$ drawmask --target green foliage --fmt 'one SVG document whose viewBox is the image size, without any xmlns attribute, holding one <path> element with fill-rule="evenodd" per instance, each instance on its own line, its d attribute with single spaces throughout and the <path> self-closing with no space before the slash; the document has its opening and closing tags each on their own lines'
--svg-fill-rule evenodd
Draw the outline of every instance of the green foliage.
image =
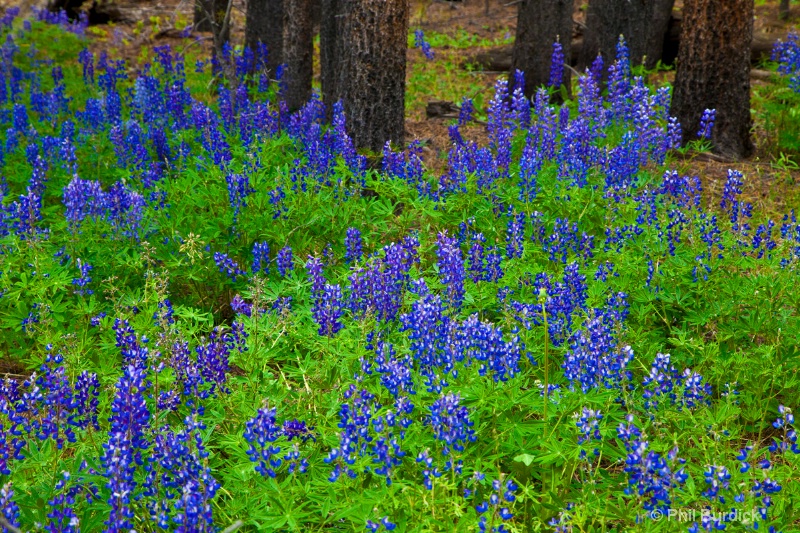
<svg viewBox="0 0 800 533">
<path fill-rule="evenodd" d="M 796 243 L 783 238 L 762 258 L 753 250 L 752 232 L 764 220 L 754 219 L 748 239 L 715 204 L 704 207 L 718 215 L 724 258 L 709 256 L 709 276 L 697 275 L 698 256 L 708 250 L 699 209 L 682 207 L 690 218 L 674 252 L 665 236 L 678 200 L 662 194 L 654 202 L 655 220 L 642 225 L 641 234 L 604 246 L 605 231 L 637 224 L 639 194 L 661 188 L 666 164 L 644 166 L 629 189 L 609 193 L 597 168 L 588 173 L 588 185 L 580 188 L 563 179 L 558 161 L 548 160 L 537 174 L 539 196 L 528 202 L 519 201 L 517 183 L 526 132 L 516 131 L 511 169 L 485 190 L 471 174 L 462 190 L 444 200 L 420 194 L 417 185 L 370 169 L 362 186 L 340 158 L 329 185 L 293 189 L 293 172 L 307 155 L 286 132 L 258 139 L 248 148 L 229 134 L 234 158 L 225 171 L 210 163 L 194 130 L 178 133 L 173 146 L 184 144 L 190 155 L 172 162 L 154 190 L 166 199 L 146 206 L 138 240 L 101 219 L 71 225 L 64 216 L 63 189 L 74 176 L 68 168 L 54 166 L 48 171 L 41 226 L 49 228 L 48 238 L 3 237 L 0 270 L 0 350 L 13 378 L 21 380 L 44 363 L 48 354 L 60 353 L 72 381 L 83 369 L 98 373 L 101 385 L 100 430 L 89 428 L 65 452 L 48 440 L 28 440 L 24 456 L 0 481 L 12 481 L 25 529 L 46 523 L 62 472 L 81 473 L 81 483 L 94 484 L 100 497 L 77 506 L 82 531 L 103 531 L 109 493 L 99 458 L 108 433 L 114 389 L 125 366 L 113 325 L 116 319 L 127 320 L 138 335 L 147 337 L 152 365 L 170 361 L 182 341 L 194 351 L 209 339 L 215 325 L 227 333 L 236 321 L 248 334 L 245 351 L 231 351 L 227 390 L 202 403 L 204 428 L 197 431 L 209 455 L 202 460 L 222 486 L 213 502 L 214 520 L 222 527 L 242 519 L 247 531 L 363 531 L 366 523 L 388 515 L 399 531 L 477 531 L 480 518 L 475 506 L 493 493 L 492 479 L 513 480 L 519 485 L 506 531 L 552 531 L 551 519 L 562 518 L 562 531 L 683 531 L 692 524 L 647 518 L 643 495 L 626 491 L 628 454 L 616 431 L 633 414 L 652 451 L 666 457 L 676 445 L 686 463 L 687 482 L 670 493 L 675 508 L 700 512 L 707 505 L 719 511 L 731 506 L 705 497 L 704 472 L 709 465 L 728 465 L 746 511 L 762 504 L 751 483 L 769 477 L 784 484 L 761 527 L 795 528 L 800 488 L 793 480 L 800 465 L 792 453 L 777 457 L 770 471 L 738 472 L 737 452 L 749 443 L 763 450 L 778 433 L 772 425 L 780 405 L 796 406 L 800 385 L 800 333 Z M 312 288 L 302 267 L 306 257 L 330 251 L 324 271 L 327 281 L 345 286 L 355 270 L 343 262 L 347 228 L 361 230 L 366 256 L 413 233 L 419 240 L 420 262 L 411 268 L 411 279 L 424 279 L 433 293 L 443 292 L 436 237 L 444 229 L 455 235 L 461 225 L 483 234 L 488 244 L 505 248 L 508 206 L 530 218 L 538 211 L 548 237 L 564 217 L 596 240 L 593 257 L 567 252 L 586 280 L 587 303 L 572 316 L 577 331 L 617 292 L 626 294 L 631 316 L 614 328 L 619 344 L 633 347 L 630 374 L 618 388 L 598 386 L 584 392 L 562 372 L 570 344 L 556 345 L 543 325 L 529 326 L 498 292 L 508 286 L 517 302 L 532 306 L 547 296 L 534 289 L 537 274 L 560 281 L 567 261 L 553 260 L 527 223 L 523 256 L 503 259 L 504 279 L 466 283 L 465 305 L 451 314 L 459 322 L 475 315 L 501 329 L 503 340 L 525 344 L 518 374 L 507 381 L 493 381 L 478 362 L 459 362 L 446 390 L 458 393 L 479 438 L 445 455 L 431 428 L 431 407 L 443 394 L 429 389 L 419 371 L 414 373 L 414 419 L 401 440 L 406 455 L 388 485 L 367 453 L 355 454 L 355 477 L 329 481 L 333 467 L 326 459 L 339 444 L 341 410 L 350 384 L 376 395 L 375 416 L 397 415 L 393 397 L 376 371 L 366 372 L 364 362 L 376 360 L 367 335 L 376 331 L 402 356 L 411 353 L 411 339 L 396 321 L 381 324 L 372 316 L 348 316 L 336 337 L 321 336 L 312 317 Z M 309 465 L 307 474 L 281 469 L 275 478 L 259 475 L 250 459 L 244 433 L 248 422 L 265 406 L 276 408 L 279 422 L 297 418 L 312 426 L 315 439 L 296 444 Z M 98 87 L 85 85 L 75 59 L 84 42 L 51 26 L 36 24 L 32 33 L 20 40 L 20 68 L 33 69 L 27 58 L 50 58 L 62 66 L 72 111 L 101 96 Z M 656 354 L 668 352 L 678 370 L 693 369 L 714 389 L 708 404 L 647 406 L 643 384 Z M 108 187 L 119 179 L 137 184 L 140 176 L 117 165 L 114 147 L 106 136 L 94 135 L 78 147 L 78 175 Z M 255 242 L 268 242 L 273 253 L 287 245 L 294 250 L 295 269 L 280 277 L 272 261 L 269 274 L 226 277 L 212 257 L 223 251 L 247 271 Z M 439 77 L 423 64 L 412 64 L 410 106 L 429 92 L 457 102 L 465 73 L 446 62 Z M 185 404 L 175 411 L 155 407 L 158 393 L 179 382 L 176 373 L 168 369 L 154 377 L 151 436 L 180 426 L 193 409 Z M 7 155 L 3 172 L 14 195 L 23 192 L 32 171 L 21 148 Z M 237 217 L 230 205 L 226 174 L 243 173 L 258 163 L 249 178 L 253 190 Z M 577 421 L 585 409 L 602 411 L 598 438 L 579 444 Z M 454 36 L 428 34 L 433 47 L 487 46 L 487 42 L 462 31 Z M 77 258 L 93 266 L 89 294 L 76 292 Z M 189 78 L 193 96 L 211 101 L 209 73 Z M 427 489 L 418 457 L 427 451 L 441 472 Z M 599 149 L 618 146 L 627 126 L 611 123 Z M 135 503 L 137 531 L 156 531 L 144 503 Z M 789 101 L 777 90 L 764 106 L 771 121 Z M 279 187 L 288 192 L 284 212 L 273 218 L 271 196 Z M 238 294 L 254 306 L 251 316 L 233 313 L 230 302 Z M 174 325 L 157 318 L 168 298 L 174 309 Z M 595 277 L 599 264 L 613 263 L 614 272 L 606 282 Z M 406 292 L 400 313 L 408 313 L 422 295 Z M 292 297 L 291 311 L 269 311 L 276 300 Z M 285 454 L 295 446 L 284 434 L 276 442 Z M 40 134 L 58 134 L 54 125 L 39 123 Z M 447 460 L 463 461 L 463 471 L 444 467 Z M 793 132 L 790 116 L 776 129 Z M 422 179 L 435 185 L 437 177 L 427 172 Z M 487 527 L 501 525 L 496 515 Z"/>
</svg>

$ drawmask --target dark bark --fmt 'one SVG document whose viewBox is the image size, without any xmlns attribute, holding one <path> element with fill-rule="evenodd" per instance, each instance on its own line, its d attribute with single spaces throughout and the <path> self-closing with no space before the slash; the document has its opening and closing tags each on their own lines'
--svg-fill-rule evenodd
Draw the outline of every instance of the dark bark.
<svg viewBox="0 0 800 533">
<path fill-rule="evenodd" d="M 284 37 L 284 61 L 287 67 L 284 74 L 287 91 L 285 97 L 289 108 L 292 112 L 303 106 L 311 98 L 313 67 L 313 24 L 310 0 L 286 0 L 284 5 L 286 25 Z"/>
<path fill-rule="evenodd" d="M 229 0 L 195 0 L 194 9 L 194 28 L 198 31 L 207 31 L 212 33 L 214 37 L 215 49 L 219 53 L 222 44 L 228 42 L 230 35 L 230 26 L 229 21 L 226 21 L 226 13 L 228 12 Z"/>
<path fill-rule="evenodd" d="M 214 32 L 215 26 L 220 29 L 222 28 L 223 20 L 228 4 L 228 0 L 196 0 L 194 10 L 194 22 L 195 30 L 200 31 Z M 227 41 L 226 37 L 223 42 Z"/>
<path fill-rule="evenodd" d="M 275 71 L 280 64 L 284 62 L 284 29 L 285 25 L 284 6 L 284 0 L 246 0 L 245 46 L 256 50 L 259 42 L 264 44 L 267 49 L 267 68 L 271 75 L 274 75 Z"/>
<path fill-rule="evenodd" d="M 322 5 L 321 10 L 322 17 L 320 23 L 320 46 L 321 80 L 323 99 L 330 119 L 331 108 L 340 98 L 338 86 L 338 73 L 341 54 L 340 49 L 343 45 L 343 40 L 339 30 L 343 13 L 342 7 L 345 0 L 321 0 Z"/>
<path fill-rule="evenodd" d="M 660 60 L 674 0 L 590 0 L 586 16 L 586 29 L 584 33 L 584 45 L 579 64 L 583 67 L 591 65 L 598 53 L 602 55 L 605 65 L 609 66 L 616 56 L 616 48 L 620 35 L 623 35 L 628 47 L 632 66 L 640 65 L 645 57 L 647 67 L 652 68 Z"/>
<path fill-rule="evenodd" d="M 212 10 L 212 4 L 213 0 L 195 0 L 193 16 L 193 25 L 195 31 L 207 32 L 211 32 L 211 21 L 206 15 L 206 13 Z"/>
<path fill-rule="evenodd" d="M 335 17 L 334 47 L 327 59 L 328 76 L 336 73 L 331 94 L 325 97 L 331 100 L 341 99 L 343 103 L 349 132 L 357 147 L 380 151 L 387 140 L 401 146 L 404 142 L 404 106 L 407 40 L 409 9 L 408 0 L 350 0 L 334 7 L 341 9 L 342 17 Z M 325 17 L 330 18 L 333 12 L 324 10 Z"/>
<path fill-rule="evenodd" d="M 781 20 L 785 20 L 788 18 L 790 10 L 790 0 L 781 0 L 779 6 L 779 17 Z"/>
<path fill-rule="evenodd" d="M 683 130 L 684 142 L 696 139 L 702 114 L 705 109 L 716 109 L 716 119 L 712 134 L 713 151 L 725 157 L 734 158 L 746 157 L 752 153 L 753 147 L 750 135 L 752 120 L 750 113 L 750 48 L 753 30 L 754 0 L 686 0 L 683 9 L 683 24 L 671 108 L 671 114 L 679 119 Z"/>
<path fill-rule="evenodd" d="M 522 70 L 525 74 L 525 94 L 530 97 L 539 86 L 549 84 L 554 43 L 557 39 L 561 43 L 566 60 L 569 61 L 571 51 L 573 0 L 524 0 L 519 6 L 516 36 L 512 54 L 511 77 L 512 81 L 515 70 Z M 561 82 L 569 86 L 570 77 L 569 70 L 565 65 Z"/>
<path fill-rule="evenodd" d="M 124 20 L 118 7 L 109 1 L 105 0 L 93 0 L 90 4 L 84 0 L 49 0 L 46 8 L 50 11 L 65 11 L 70 20 L 77 20 L 81 12 L 85 12 L 87 19 L 89 25 L 93 25 L 106 24 L 110 22 L 118 22 Z"/>
</svg>

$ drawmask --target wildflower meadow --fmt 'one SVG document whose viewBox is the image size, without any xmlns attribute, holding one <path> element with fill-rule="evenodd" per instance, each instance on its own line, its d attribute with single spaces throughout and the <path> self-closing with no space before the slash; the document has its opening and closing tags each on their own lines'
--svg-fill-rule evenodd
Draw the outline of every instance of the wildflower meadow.
<svg viewBox="0 0 800 533">
<path fill-rule="evenodd" d="M 340 103 L 328 110 L 316 94 L 300 111 L 290 112 L 282 98 L 285 87 L 260 69 L 269 50 L 229 47 L 211 60 L 188 46 L 154 46 L 135 61 L 92 47 L 84 23 L 44 11 L 30 19 L 9 8 L 0 21 L 0 366 L 0 529 L 4 532 L 230 531 L 601 532 L 800 531 L 800 459 L 793 410 L 800 407 L 800 224 L 794 210 L 757 209 L 743 191 L 750 176 L 731 164 L 721 191 L 704 190 L 702 176 L 681 174 L 677 162 L 706 148 L 717 117 L 707 109 L 696 141 L 681 149 L 681 125 L 669 116 L 670 86 L 645 82 L 621 38 L 614 62 L 597 61 L 567 90 L 559 86 L 564 53 L 556 42 L 552 85 L 525 99 L 523 77 L 499 81 L 482 107 L 465 97 L 449 126 L 450 147 L 443 169 L 430 170 L 419 142 L 369 155 L 355 150 Z M 800 45 L 794 36 L 775 47 L 773 83 L 800 92 Z M 416 30 L 408 37 L 429 62 L 438 56 L 435 39 Z"/>
</svg>

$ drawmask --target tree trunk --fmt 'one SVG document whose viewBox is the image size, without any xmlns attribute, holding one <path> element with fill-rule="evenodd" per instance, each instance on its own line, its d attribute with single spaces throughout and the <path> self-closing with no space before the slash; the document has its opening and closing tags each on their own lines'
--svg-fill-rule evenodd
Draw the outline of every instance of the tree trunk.
<svg viewBox="0 0 800 533">
<path fill-rule="evenodd" d="M 259 43 L 263 43 L 267 49 L 267 68 L 272 76 L 275 72 L 278 66 L 284 62 L 284 28 L 285 24 L 284 11 L 284 0 L 247 0 L 246 5 L 245 46 L 256 50 Z"/>
<path fill-rule="evenodd" d="M 790 0 L 780 0 L 779 9 L 779 17 L 781 20 L 785 20 L 788 18 L 790 10 Z"/>
<path fill-rule="evenodd" d="M 525 94 L 530 97 L 539 86 L 546 85 L 550 82 L 553 43 L 558 39 L 567 58 L 571 51 L 573 0 L 524 0 L 519 7 L 516 35 L 512 55 L 511 76 L 512 80 L 515 71 L 519 70 L 525 72 Z M 568 86 L 570 78 L 569 69 L 565 66 L 563 70 L 562 82 Z"/>
<path fill-rule="evenodd" d="M 285 0 L 285 11 L 286 29 L 284 39 L 284 58 L 287 68 L 284 74 L 287 88 L 285 98 L 291 112 L 303 106 L 311 98 L 313 67 L 313 24 L 310 0 Z"/>
<path fill-rule="evenodd" d="M 211 20 L 208 14 L 214 12 L 214 0 L 195 0 L 193 16 L 194 31 L 211 32 L 212 30 Z"/>
<path fill-rule="evenodd" d="M 342 39 L 339 30 L 343 13 L 342 6 L 345 0 L 321 0 L 322 4 L 321 12 L 322 16 L 320 23 L 320 46 L 321 80 L 323 99 L 330 120 L 332 107 L 340 98 L 338 83 L 339 59 L 342 53 L 340 49 L 343 45 Z"/>
<path fill-rule="evenodd" d="M 629 49 L 631 66 L 640 65 L 644 61 L 647 68 L 652 68 L 660 60 L 674 0 L 590 0 L 586 16 L 586 29 L 584 33 L 584 44 L 579 65 L 583 68 L 591 64 L 599 53 L 602 57 L 606 66 L 610 65 L 616 55 L 616 46 L 620 36 L 623 35 Z"/>
<path fill-rule="evenodd" d="M 715 153 L 732 158 L 746 157 L 752 153 L 753 147 L 750 135 L 752 123 L 750 112 L 750 47 L 753 31 L 754 0 L 686 0 L 683 9 L 683 22 L 671 108 L 671 112 L 681 123 L 684 143 L 697 138 L 701 117 L 705 109 L 716 109 L 716 118 L 712 133 L 712 144 Z"/>
<path fill-rule="evenodd" d="M 407 39 L 409 11 L 408 0 L 325 0 L 329 3 L 341 3 L 330 10 L 324 9 L 324 15 L 329 20 L 334 17 L 335 33 L 325 35 L 324 44 L 328 47 L 335 41 L 322 58 L 329 63 L 323 69 L 323 75 L 335 76 L 331 93 L 325 96 L 330 101 L 342 100 L 347 120 L 348 131 L 356 146 L 378 152 L 388 139 L 400 147 L 404 142 L 404 107 Z"/>
</svg>

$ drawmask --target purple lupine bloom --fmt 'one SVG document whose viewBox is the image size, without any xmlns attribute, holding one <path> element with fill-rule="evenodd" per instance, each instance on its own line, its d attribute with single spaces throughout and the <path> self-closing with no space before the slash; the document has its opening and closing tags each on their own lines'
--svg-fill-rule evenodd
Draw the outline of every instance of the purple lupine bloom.
<svg viewBox="0 0 800 533">
<path fill-rule="evenodd" d="M 346 232 L 345 244 L 346 250 L 345 258 L 348 263 L 357 263 L 362 257 L 363 240 L 360 232 L 357 228 L 349 227 Z"/>
<path fill-rule="evenodd" d="M 235 282 L 238 276 L 245 276 L 246 272 L 240 268 L 239 264 L 231 258 L 225 253 L 215 252 L 213 258 L 220 272 L 226 274 L 227 277 Z"/>
<path fill-rule="evenodd" d="M 11 527 L 20 528 L 20 509 L 17 503 L 13 501 L 14 494 L 12 482 L 10 480 L 0 488 L 0 512 Z M 2 529 L 3 533 L 10 533 L 9 529 L 3 526 Z"/>
<path fill-rule="evenodd" d="M 212 384 L 209 393 L 213 395 L 216 391 L 227 392 L 225 385 L 229 368 L 229 356 L 232 349 L 241 342 L 233 334 L 222 334 L 220 327 L 215 327 L 209 335 L 207 342 L 202 343 L 195 348 L 197 356 L 197 367 L 205 383 Z"/>
<path fill-rule="evenodd" d="M 234 223 L 236 223 L 242 207 L 246 207 L 246 200 L 247 196 L 257 191 L 250 185 L 250 183 L 248 175 L 234 174 L 226 174 L 226 180 L 229 196 L 229 202 L 234 211 Z"/>
<path fill-rule="evenodd" d="M 269 202 L 273 210 L 272 219 L 276 220 L 280 218 L 287 218 L 289 210 L 285 202 L 286 194 L 283 187 L 279 186 L 274 189 L 269 191 Z"/>
<path fill-rule="evenodd" d="M 467 258 L 468 264 L 468 271 L 471 279 L 475 283 L 485 279 L 485 248 L 484 244 L 486 240 L 482 232 L 474 235 L 469 249 Z"/>
<path fill-rule="evenodd" d="M 562 45 L 557 40 L 553 45 L 553 51 L 551 61 L 550 77 L 548 85 L 551 87 L 558 88 L 562 85 L 564 77 L 564 72 L 565 58 Z"/>
<path fill-rule="evenodd" d="M 276 259 L 276 266 L 279 274 L 283 277 L 287 276 L 292 271 L 294 267 L 293 254 L 290 246 L 286 246 L 278 252 Z"/>
<path fill-rule="evenodd" d="M 56 495 L 48 501 L 48 506 L 49 512 L 47 516 L 50 520 L 45 530 L 49 532 L 70 533 L 77 533 L 80 531 L 78 518 L 73 508 L 75 504 L 75 495 L 69 493 Z"/>
<path fill-rule="evenodd" d="M 36 415 L 41 409 L 43 416 L 39 419 L 34 418 L 26 425 L 29 433 L 35 433 L 36 437 L 41 440 L 53 439 L 58 449 L 62 449 L 65 441 L 74 442 L 76 438 L 74 434 L 71 408 L 73 400 L 72 395 L 72 389 L 69 383 L 61 354 L 53 354 L 48 352 L 45 363 L 40 367 L 40 374 L 27 380 L 24 385 L 32 387 L 31 392 L 23 394 L 23 403 L 17 408 L 20 413 L 28 412 L 32 415 Z M 52 348 L 49 344 L 47 350 Z"/>
<path fill-rule="evenodd" d="M 108 502 L 111 507 L 111 513 L 106 523 L 108 532 L 125 533 L 133 529 L 134 512 L 132 505 L 135 500 L 134 490 L 137 484 L 134 477 L 138 465 L 143 464 L 142 452 L 148 449 L 150 445 L 145 436 L 145 431 L 150 422 L 150 413 L 145 399 L 151 385 L 147 378 L 147 370 L 130 364 L 124 370 L 123 376 L 119 379 L 111 406 L 110 428 L 108 441 L 103 446 L 102 463 L 105 469 L 104 475 L 108 479 L 107 486 L 111 491 Z"/>
<path fill-rule="evenodd" d="M 201 407 L 184 418 L 184 427 L 178 430 L 168 426 L 164 428 L 155 436 L 151 464 L 157 467 L 159 486 L 165 489 L 165 498 L 162 502 L 163 508 L 171 504 L 173 514 L 159 513 L 158 520 L 159 527 L 181 531 L 209 532 L 214 530 L 212 502 L 220 486 L 211 474 L 211 470 L 206 463 L 209 454 L 203 442 L 201 433 L 206 427 L 199 418 L 204 413 Z M 147 481 L 154 481 L 154 475 L 149 475 Z M 150 473 L 155 474 L 155 467 Z"/>
<path fill-rule="evenodd" d="M 424 33 L 420 28 L 414 32 L 414 48 L 420 48 L 427 59 L 430 60 L 434 59 L 434 53 L 429 43 L 425 39 Z"/>
<path fill-rule="evenodd" d="M 298 438 L 303 442 L 310 440 L 316 441 L 313 431 L 314 428 L 307 426 L 306 422 L 295 419 L 284 421 L 282 429 L 283 434 L 286 436 L 288 441 L 292 441 L 294 438 Z"/>
<path fill-rule="evenodd" d="M 463 452 L 465 443 L 476 441 L 475 430 L 471 428 L 475 424 L 470 420 L 468 408 L 460 405 L 460 395 L 449 393 L 436 400 L 430 409 L 431 413 L 429 422 L 434 432 L 434 437 L 444 443 L 443 454 L 448 456 L 452 451 Z"/>
<path fill-rule="evenodd" d="M 526 212 L 515 212 L 511 207 L 508 212 L 509 219 L 506 236 L 506 243 L 507 245 L 506 254 L 509 259 L 522 257 L 524 250 L 524 231 L 526 219 Z"/>
<path fill-rule="evenodd" d="M 85 287 L 93 280 L 89 274 L 93 267 L 93 266 L 83 261 L 79 258 L 76 258 L 76 263 L 80 273 L 80 276 L 72 279 L 72 285 L 77 287 L 74 291 L 75 294 L 80 295 L 89 295 L 93 294 L 93 290 Z"/>
<path fill-rule="evenodd" d="M 635 416 L 627 415 L 626 419 L 627 423 L 621 423 L 617 430 L 617 438 L 622 441 L 627 453 L 625 472 L 628 474 L 629 491 L 636 493 L 641 497 L 646 498 L 643 505 L 646 511 L 658 510 L 666 514 L 669 510 L 672 499 L 671 492 L 683 485 L 688 477 L 683 466 L 685 460 L 677 457 L 678 449 L 674 448 L 664 457 L 657 452 L 647 451 L 650 443 L 642 438 L 641 432 L 633 422 Z"/>
<path fill-rule="evenodd" d="M 466 124 L 472 120 L 474 112 L 474 104 L 471 98 L 464 97 L 462 100 L 460 108 L 459 107 L 458 125 L 462 126 Z"/>
<path fill-rule="evenodd" d="M 63 202 L 66 208 L 66 212 L 65 216 L 72 226 L 78 226 L 85 218 L 89 217 L 96 219 L 102 216 L 105 210 L 105 200 L 104 193 L 99 182 L 85 180 L 75 177 L 70 182 L 64 189 Z"/>
<path fill-rule="evenodd" d="M 589 409 L 584 407 L 575 424 L 581 432 L 578 438 L 578 444 L 583 444 L 592 440 L 603 440 L 599 430 L 599 423 L 603 418 L 601 411 Z M 599 449 L 594 447 L 593 452 L 595 456 L 599 455 Z M 581 450 L 581 458 L 586 458 L 586 450 Z"/>
<path fill-rule="evenodd" d="M 705 109 L 702 114 L 698 131 L 698 137 L 705 139 L 711 139 L 713 127 L 715 122 L 716 113 L 716 109 Z"/>
<path fill-rule="evenodd" d="M 461 308 L 464 297 L 464 287 L 465 273 L 463 257 L 456 239 L 448 236 L 446 231 L 438 233 L 437 242 L 437 255 L 440 281 L 447 287 L 447 293 L 448 301 L 451 307 L 456 310 Z"/>
<path fill-rule="evenodd" d="M 257 274 L 261 272 L 265 275 L 268 275 L 269 271 L 269 246 L 267 242 L 263 241 L 254 243 L 252 251 L 253 255 L 251 270 L 253 274 Z"/>
<path fill-rule="evenodd" d="M 318 333 L 321 335 L 331 337 L 336 335 L 342 328 L 341 318 L 343 307 L 341 286 L 326 283 L 325 284 L 319 296 L 315 298 L 312 307 L 312 313 L 315 321 L 319 326 Z"/>
<path fill-rule="evenodd" d="M 276 423 L 276 409 L 268 406 L 258 410 L 255 417 L 247 422 L 244 437 L 249 444 L 248 455 L 251 461 L 257 463 L 256 471 L 266 477 L 276 477 L 276 469 L 280 468 L 282 461 L 279 455 L 281 448 L 274 444 L 283 434 L 282 427 Z"/>
<path fill-rule="evenodd" d="M 528 129 L 530 125 L 531 113 L 531 104 L 529 99 L 525 94 L 525 83 L 524 72 L 515 69 L 514 76 L 515 82 L 511 102 L 511 108 L 520 128 Z"/>
<path fill-rule="evenodd" d="M 97 374 L 83 371 L 78 377 L 75 383 L 72 398 L 72 403 L 70 407 L 73 413 L 73 420 L 77 428 L 85 428 L 92 427 L 96 430 L 100 429 L 97 416 L 99 403 L 99 383 Z"/>
<path fill-rule="evenodd" d="M 311 283 L 311 298 L 319 298 L 325 288 L 325 276 L 322 272 L 322 259 L 309 255 L 306 264 L 306 271 L 308 274 L 308 278 Z"/>
</svg>

